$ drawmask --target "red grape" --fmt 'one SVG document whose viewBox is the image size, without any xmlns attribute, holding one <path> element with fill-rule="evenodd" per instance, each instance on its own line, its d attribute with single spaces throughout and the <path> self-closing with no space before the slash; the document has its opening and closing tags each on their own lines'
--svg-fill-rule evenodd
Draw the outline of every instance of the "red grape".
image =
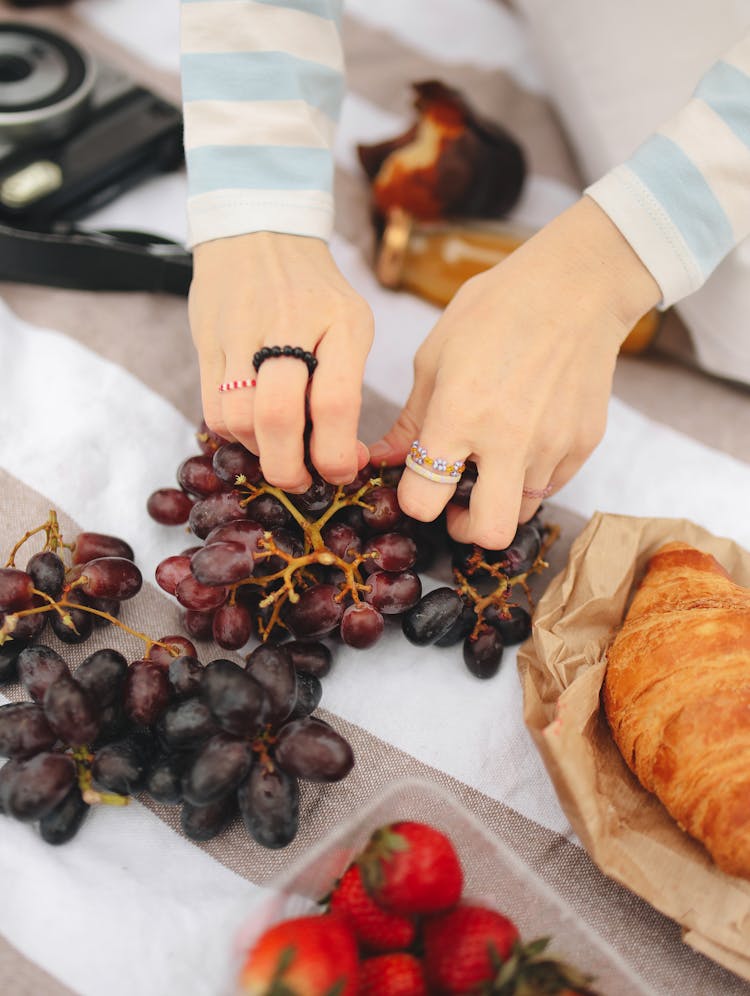
<svg viewBox="0 0 750 996">
<path fill-rule="evenodd" d="M 170 594 L 175 596 L 177 584 L 191 573 L 190 557 L 183 555 L 168 557 L 159 563 L 155 572 L 155 578 L 159 586 Z"/>
<path fill-rule="evenodd" d="M 338 557 L 346 562 L 351 563 L 362 550 L 362 540 L 352 527 L 343 522 L 334 522 L 326 525 L 322 532 L 322 537 L 328 550 Z"/>
<path fill-rule="evenodd" d="M 123 600 L 131 598 L 139 592 L 142 586 L 142 576 L 138 567 L 129 559 L 118 557 L 103 557 L 87 562 L 84 566 L 83 573 L 79 579 L 86 579 L 79 589 L 89 596 Z"/>
<path fill-rule="evenodd" d="M 180 604 L 189 609 L 194 609 L 203 612 L 217 608 L 225 602 L 228 593 L 226 587 L 202 585 L 192 574 L 183 579 L 177 586 L 175 594 Z"/>
<path fill-rule="evenodd" d="M 372 559 L 365 561 L 363 565 L 370 571 L 380 569 L 391 572 L 401 572 L 413 566 L 417 556 L 417 548 L 414 540 L 407 536 L 397 532 L 391 532 L 378 535 L 369 540 L 364 549 L 364 554 L 374 554 Z"/>
<path fill-rule="evenodd" d="M 218 478 L 228 484 L 234 485 L 238 476 L 244 476 L 247 482 L 251 484 L 258 484 L 262 478 L 259 459 L 239 443 L 224 443 L 213 453 L 213 469 Z"/>
<path fill-rule="evenodd" d="M 202 640 L 208 640 L 212 638 L 213 632 L 213 618 L 216 610 L 208 610 L 204 611 L 188 609 L 182 615 L 182 623 L 189 635 L 195 639 Z"/>
<path fill-rule="evenodd" d="M 65 580 L 65 566 L 59 556 L 51 551 L 42 551 L 32 556 L 27 563 L 26 569 L 33 579 L 34 587 L 56 600 L 60 598 Z"/>
<path fill-rule="evenodd" d="M 253 556 L 244 544 L 226 541 L 208 543 L 191 557 L 190 566 L 194 577 L 204 585 L 213 586 L 228 585 L 252 576 L 254 563 Z"/>
<path fill-rule="evenodd" d="M 250 553 L 254 554 L 260 549 L 259 542 L 262 538 L 265 530 L 263 526 L 251 519 L 237 519 L 216 527 L 205 538 L 206 545 L 216 542 L 231 542 L 243 544 Z"/>
<path fill-rule="evenodd" d="M 40 706 L 32 702 L 19 702 L 0 706 L 0 756 L 24 759 L 51 748 L 57 740 L 57 735 L 51 728 Z"/>
<path fill-rule="evenodd" d="M 391 531 L 401 518 L 402 514 L 398 501 L 396 491 L 392 488 L 384 486 L 378 486 L 365 494 L 363 501 L 367 507 L 363 508 L 363 519 L 368 528 L 374 532 L 382 533 Z"/>
<path fill-rule="evenodd" d="M 382 614 L 373 606 L 367 603 L 359 602 L 348 606 L 343 614 L 340 626 L 341 637 L 344 643 L 354 648 L 365 649 L 375 644 L 381 638 L 384 628 L 384 620 Z"/>
<path fill-rule="evenodd" d="M 72 747 L 78 747 L 94 743 L 99 731 L 99 710 L 84 688 L 69 675 L 63 675 L 50 685 L 44 695 L 43 706 L 44 712 L 49 724 L 63 742 Z"/>
<path fill-rule="evenodd" d="M 58 678 L 69 673 L 67 665 L 61 656 L 53 649 L 41 644 L 37 644 L 24 649 L 18 657 L 17 664 L 19 679 L 35 702 L 41 703 L 48 687 Z"/>
<path fill-rule="evenodd" d="M 216 450 L 227 442 L 223 437 L 209 428 L 203 419 L 196 434 L 196 439 L 201 450 L 205 454 L 212 455 Z"/>
<path fill-rule="evenodd" d="M 320 678 L 328 674 L 331 668 L 332 660 L 331 650 L 324 644 L 316 641 L 294 640 L 284 645 L 284 649 L 289 655 L 296 670 L 308 673 Z"/>
<path fill-rule="evenodd" d="M 194 658 L 197 653 L 196 649 L 193 643 L 185 637 L 179 634 L 163 636 L 159 639 L 159 643 L 178 650 L 181 655 L 187 655 Z M 168 669 L 175 658 L 173 654 L 164 646 L 152 644 L 146 655 L 146 659 L 158 664 L 163 667 Z"/>
<path fill-rule="evenodd" d="M 417 603 L 421 595 L 421 582 L 418 576 L 410 569 L 399 573 L 392 573 L 384 571 L 379 571 L 369 575 L 367 582 L 371 590 L 365 593 L 365 600 L 384 614 L 398 614 L 407 610 Z"/>
<path fill-rule="evenodd" d="M 168 706 L 170 698 L 170 686 L 167 673 L 163 667 L 149 660 L 139 660 L 130 665 L 124 686 L 123 704 L 125 713 L 135 723 L 146 727 L 155 723 Z"/>
<path fill-rule="evenodd" d="M 3 807 L 5 812 L 19 820 L 30 821 L 40 819 L 60 803 L 70 790 L 75 781 L 76 773 L 75 763 L 70 756 L 58 753 L 42 752 L 27 760 L 19 762 L 9 785 L 4 785 L 3 798 Z"/>
<path fill-rule="evenodd" d="M 316 639 L 333 631 L 340 623 L 343 613 L 343 605 L 337 598 L 339 591 L 333 584 L 316 584 L 302 592 L 297 602 L 289 605 L 285 616 L 285 620 L 294 637 Z"/>
<path fill-rule="evenodd" d="M 174 694 L 180 698 L 190 697 L 198 694 L 203 676 L 203 666 L 195 656 L 186 655 L 171 659 L 168 669 L 169 679 Z"/>
<path fill-rule="evenodd" d="M 80 532 L 74 540 L 73 564 L 84 564 L 101 557 L 121 557 L 133 561 L 134 555 L 132 547 L 122 539 L 106 534 L 91 532 Z"/>
<path fill-rule="evenodd" d="M 6 567 L 0 569 L 0 610 L 7 611 L 18 611 L 31 606 L 34 595 L 34 582 L 32 576 L 28 573 L 19 569 Z"/>
<path fill-rule="evenodd" d="M 354 763 L 354 755 L 348 742 L 329 725 L 313 717 L 307 717 L 287 723 L 278 733 L 274 756 L 279 766 L 289 774 L 312 781 L 323 782 L 338 781 L 347 775 Z"/>
<path fill-rule="evenodd" d="M 188 457 L 180 465 L 177 472 L 177 479 L 180 486 L 184 491 L 199 498 L 203 498 L 225 491 L 225 483 L 214 473 L 212 456 L 204 455 Z"/>
<path fill-rule="evenodd" d="M 253 630 L 251 615 L 246 606 L 238 602 L 232 604 L 226 603 L 214 611 L 212 626 L 212 634 L 218 645 L 225 649 L 237 650 L 244 646 L 250 638 Z"/>
<path fill-rule="evenodd" d="M 151 518 L 161 524 L 171 526 L 182 524 L 188 521 L 194 502 L 185 492 L 175 488 L 162 488 L 153 492 L 147 500 L 147 511 Z"/>
<path fill-rule="evenodd" d="M 201 539 L 205 539 L 209 532 L 217 527 L 241 518 L 248 517 L 245 509 L 242 505 L 242 496 L 233 490 L 212 495 L 197 502 L 193 505 L 189 517 L 189 524 L 191 531 Z"/>
</svg>

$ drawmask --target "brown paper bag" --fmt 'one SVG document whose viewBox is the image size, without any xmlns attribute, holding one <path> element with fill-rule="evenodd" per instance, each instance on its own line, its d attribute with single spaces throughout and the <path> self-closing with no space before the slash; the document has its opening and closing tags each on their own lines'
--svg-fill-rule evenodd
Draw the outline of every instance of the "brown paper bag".
<svg viewBox="0 0 750 996">
<path fill-rule="evenodd" d="M 523 691 L 525 720 L 552 779 L 563 808 L 579 838 L 599 868 L 681 925 L 685 942 L 741 976 L 750 980 L 750 882 L 718 871 L 703 846 L 683 832 L 654 795 L 642 788 L 623 760 L 611 736 L 600 702 L 606 650 L 624 617 L 632 592 L 643 577 L 649 557 L 664 543 L 678 539 L 714 555 L 736 582 L 750 587 L 750 553 L 728 539 L 719 538 L 686 520 L 641 518 L 597 513 L 573 544 L 566 569 L 552 581 L 536 607 L 533 635 L 519 651 L 518 662 Z"/>
</svg>

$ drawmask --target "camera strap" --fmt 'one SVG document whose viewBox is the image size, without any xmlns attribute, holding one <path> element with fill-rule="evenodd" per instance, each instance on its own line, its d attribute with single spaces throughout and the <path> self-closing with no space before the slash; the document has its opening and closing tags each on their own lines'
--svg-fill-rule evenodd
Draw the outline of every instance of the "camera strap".
<svg viewBox="0 0 750 996">
<path fill-rule="evenodd" d="M 144 291 L 185 296 L 188 291 L 192 275 L 192 254 L 176 242 L 148 233 L 124 230 L 88 231 L 57 225 L 54 231 L 33 231 L 0 224 L 0 280 L 82 290 L 107 291 Z"/>
</svg>

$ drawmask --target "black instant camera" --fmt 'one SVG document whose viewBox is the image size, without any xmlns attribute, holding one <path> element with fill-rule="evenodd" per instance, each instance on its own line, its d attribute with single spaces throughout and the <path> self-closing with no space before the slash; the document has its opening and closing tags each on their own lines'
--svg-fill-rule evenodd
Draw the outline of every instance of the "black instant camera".
<svg viewBox="0 0 750 996">
<path fill-rule="evenodd" d="M 89 214 L 147 176 L 176 168 L 183 158 L 180 110 L 138 85 L 116 69 L 94 58 L 55 32 L 22 23 L 0 22 L 0 223 L 18 229 L 53 230 L 57 225 Z"/>
</svg>

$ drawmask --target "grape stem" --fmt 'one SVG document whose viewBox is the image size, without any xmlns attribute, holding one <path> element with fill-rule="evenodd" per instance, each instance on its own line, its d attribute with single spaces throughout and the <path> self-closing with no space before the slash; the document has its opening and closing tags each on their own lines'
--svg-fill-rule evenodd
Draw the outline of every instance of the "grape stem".
<svg viewBox="0 0 750 996">
<path fill-rule="evenodd" d="M 459 594 L 472 603 L 478 620 L 468 639 L 476 639 L 485 623 L 484 612 L 491 605 L 496 606 L 503 618 L 510 618 L 509 608 L 516 603 L 510 602 L 511 587 L 518 584 L 523 590 L 532 614 L 534 609 L 534 600 L 528 584 L 528 577 L 550 567 L 545 558 L 548 551 L 559 536 L 560 528 L 556 525 L 548 525 L 545 530 L 540 549 L 534 562 L 527 571 L 514 576 L 509 576 L 503 572 L 504 560 L 491 564 L 483 559 L 483 550 L 476 546 L 469 562 L 469 574 L 481 569 L 497 581 L 496 589 L 483 597 L 461 571 L 455 568 L 453 572 Z"/>
<path fill-rule="evenodd" d="M 50 510 L 48 518 L 43 524 L 26 532 L 11 550 L 8 560 L 5 566 L 10 568 L 15 567 L 15 556 L 24 544 L 32 537 L 41 532 L 45 532 L 46 538 L 43 551 L 55 551 L 60 547 L 72 548 L 63 542 L 62 535 L 60 531 L 59 524 L 55 510 Z"/>
<path fill-rule="evenodd" d="M 72 750 L 72 757 L 75 762 L 78 786 L 84 802 L 89 805 L 98 804 L 103 804 L 123 806 L 129 804 L 129 796 L 111 792 L 101 792 L 93 788 L 93 782 L 91 768 L 94 757 L 87 746 L 82 746 Z"/>
<path fill-rule="evenodd" d="M 146 646 L 146 654 L 153 645 L 164 648 L 174 657 L 180 656 L 182 650 L 176 645 L 154 640 L 148 635 L 133 629 L 109 613 L 98 609 L 78 603 L 70 602 L 64 597 L 57 601 L 47 594 L 37 589 L 32 589 L 33 593 L 45 599 L 48 604 L 18 611 L 7 615 L 0 629 L 0 646 L 10 639 L 19 619 L 24 617 L 56 610 L 61 617 L 64 625 L 78 635 L 78 631 L 69 613 L 63 610 L 73 608 L 105 619 L 122 630 L 141 640 Z M 74 587 L 75 582 L 64 589 L 65 594 Z"/>
</svg>

